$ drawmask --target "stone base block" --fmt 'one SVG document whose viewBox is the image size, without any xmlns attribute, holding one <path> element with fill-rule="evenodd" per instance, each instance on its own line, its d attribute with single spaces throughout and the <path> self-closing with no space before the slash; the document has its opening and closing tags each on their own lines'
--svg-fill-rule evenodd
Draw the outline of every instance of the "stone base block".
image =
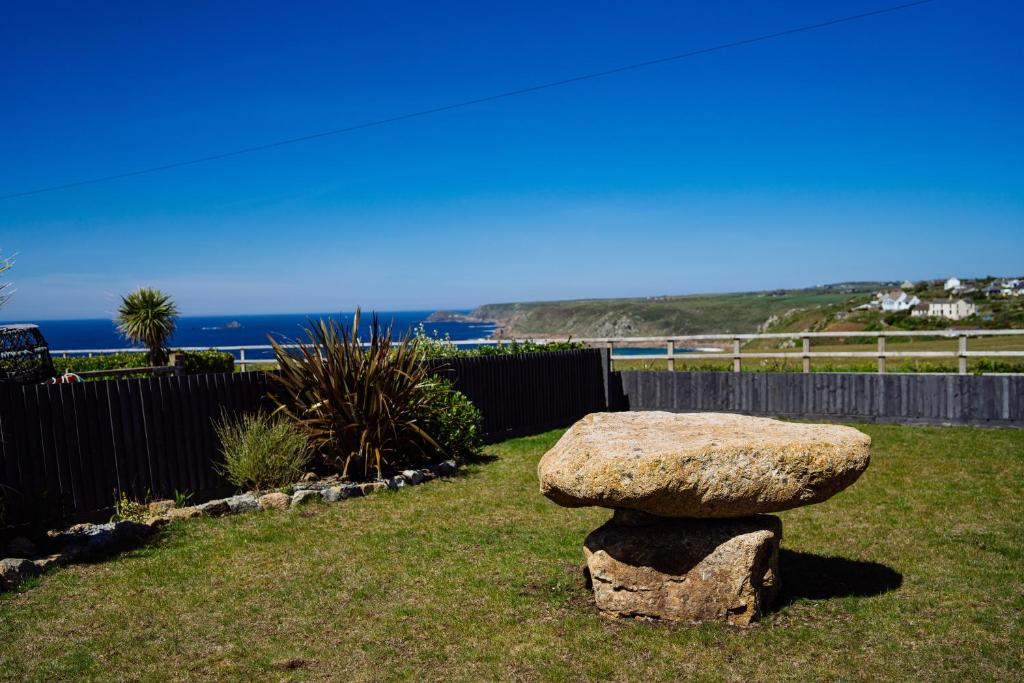
<svg viewBox="0 0 1024 683">
<path fill-rule="evenodd" d="M 782 534 L 782 523 L 777 517 L 764 515 L 732 519 L 670 519 L 632 513 L 617 513 L 614 518 L 587 536 L 583 547 L 597 606 L 604 615 L 612 617 L 645 617 L 665 620 L 694 622 L 721 621 L 743 626 L 757 620 L 774 599 L 778 591 L 778 549 Z"/>
</svg>

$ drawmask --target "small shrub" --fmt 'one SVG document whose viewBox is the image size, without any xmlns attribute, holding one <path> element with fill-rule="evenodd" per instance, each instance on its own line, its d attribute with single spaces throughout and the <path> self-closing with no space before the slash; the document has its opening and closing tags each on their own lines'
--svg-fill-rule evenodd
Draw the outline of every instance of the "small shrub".
<svg viewBox="0 0 1024 683">
<path fill-rule="evenodd" d="M 115 501 L 115 512 L 111 521 L 127 521 L 144 522 L 148 515 L 148 505 L 144 502 L 134 501 L 129 498 L 123 491 Z"/>
<path fill-rule="evenodd" d="M 200 351 L 180 351 L 184 359 L 184 370 L 186 374 L 231 373 L 234 369 L 234 358 L 230 353 L 211 349 Z"/>
<path fill-rule="evenodd" d="M 293 482 L 302 474 L 311 454 L 306 436 L 298 427 L 282 417 L 269 416 L 261 411 L 232 418 L 225 413 L 214 425 L 222 446 L 224 463 L 218 467 L 222 473 L 231 483 L 240 488 L 264 489 L 277 487 Z"/>
<path fill-rule="evenodd" d="M 427 403 L 422 419 L 423 429 L 434 438 L 448 456 L 463 459 L 470 458 L 479 452 L 482 447 L 482 434 L 483 430 L 481 413 L 471 401 L 462 393 L 455 389 L 450 381 L 442 379 L 429 383 L 427 390 Z"/>
<path fill-rule="evenodd" d="M 186 507 L 189 501 L 193 495 L 191 492 L 182 492 L 175 489 L 173 496 L 176 508 L 182 508 Z"/>
</svg>

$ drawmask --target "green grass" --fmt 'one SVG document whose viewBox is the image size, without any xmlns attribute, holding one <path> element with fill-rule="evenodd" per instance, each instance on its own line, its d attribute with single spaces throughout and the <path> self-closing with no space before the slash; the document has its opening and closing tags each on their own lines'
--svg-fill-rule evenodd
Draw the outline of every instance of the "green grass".
<svg viewBox="0 0 1024 683">
<path fill-rule="evenodd" d="M 333 505 L 178 523 L 149 546 L 107 562 L 54 570 L 18 593 L 0 596 L 0 678 L 7 680 L 107 679 L 524 680 L 862 680 L 1019 680 L 1024 662 L 1024 431 L 865 425 L 874 440 L 873 462 L 859 482 L 826 503 L 784 513 L 783 599 L 779 608 L 753 629 L 604 621 L 595 611 L 581 576 L 583 536 L 609 516 L 603 509 L 562 510 L 538 495 L 534 465 L 559 433 L 509 441 L 491 449 L 496 461 L 471 467 L 465 477 Z"/>
<path fill-rule="evenodd" d="M 815 319 L 823 312 L 831 312 L 867 301 L 879 283 L 862 283 L 849 286 L 830 286 L 797 290 L 635 298 L 579 300 L 484 305 L 474 310 L 472 315 L 479 318 L 500 321 L 507 336 L 542 335 L 571 335 L 575 337 L 642 336 L 757 332 L 766 323 L 772 328 L 805 315 Z"/>
</svg>

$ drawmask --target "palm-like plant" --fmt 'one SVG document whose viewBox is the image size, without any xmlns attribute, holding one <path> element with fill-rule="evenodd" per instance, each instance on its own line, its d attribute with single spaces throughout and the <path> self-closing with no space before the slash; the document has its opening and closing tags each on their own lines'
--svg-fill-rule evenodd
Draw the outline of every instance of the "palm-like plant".
<svg viewBox="0 0 1024 683">
<path fill-rule="evenodd" d="M 130 294 L 123 296 L 117 312 L 116 324 L 121 334 L 131 341 L 145 345 L 149 351 L 149 361 L 151 365 L 163 365 L 167 360 L 166 342 L 174 332 L 179 311 L 169 295 L 159 290 L 146 287 L 141 287 Z"/>
<path fill-rule="evenodd" d="M 365 477 L 374 469 L 379 477 L 385 466 L 416 463 L 442 451 L 441 447 L 422 427 L 421 422 L 429 407 L 431 379 L 414 342 L 408 336 L 394 345 L 390 326 L 382 329 L 373 315 L 368 343 L 363 344 L 358 336 L 361 312 L 357 309 L 351 331 L 333 320 L 311 322 L 305 332 L 307 339 L 299 342 L 295 353 L 270 338 L 281 371 L 273 375 L 281 391 L 274 395 L 278 412 L 288 415 L 306 430 L 312 445 L 346 475 L 353 466 L 362 469 Z"/>
</svg>

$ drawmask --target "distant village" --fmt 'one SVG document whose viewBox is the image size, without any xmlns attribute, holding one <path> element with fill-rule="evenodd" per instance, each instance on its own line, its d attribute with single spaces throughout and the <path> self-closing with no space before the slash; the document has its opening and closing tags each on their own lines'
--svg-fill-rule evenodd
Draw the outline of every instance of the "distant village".
<svg viewBox="0 0 1024 683">
<path fill-rule="evenodd" d="M 909 311 L 912 317 L 944 318 L 949 320 L 958 321 L 978 315 L 985 320 L 986 311 L 979 312 L 978 303 L 987 299 L 996 300 L 1019 297 L 1024 293 L 1024 278 L 991 278 L 970 280 L 951 277 L 944 281 L 902 282 L 899 289 L 878 292 L 873 300 L 854 309 L 887 312 L 898 312 Z M 942 291 L 944 296 L 934 297 L 929 294 Z"/>
</svg>

